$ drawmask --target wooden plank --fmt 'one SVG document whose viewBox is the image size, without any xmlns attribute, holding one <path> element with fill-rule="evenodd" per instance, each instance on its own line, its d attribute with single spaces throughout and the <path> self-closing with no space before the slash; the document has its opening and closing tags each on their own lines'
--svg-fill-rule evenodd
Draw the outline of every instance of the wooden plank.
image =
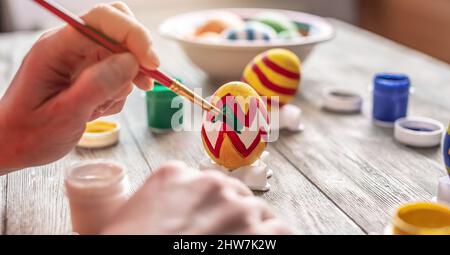
<svg viewBox="0 0 450 255">
<path fill-rule="evenodd" d="M 6 234 L 66 234 L 71 233 L 70 215 L 67 202 L 64 193 L 64 186 L 63 182 L 64 174 L 64 170 L 72 164 L 83 160 L 96 159 L 103 159 L 115 161 L 125 166 L 131 183 L 132 189 L 136 190 L 146 178 L 149 173 L 149 169 L 146 163 L 136 145 L 127 126 L 119 119 L 123 127 L 121 134 L 121 141 L 117 146 L 100 150 L 85 150 L 77 149 L 61 160 L 45 166 L 28 169 L 8 175 L 8 199 L 6 214 L 7 219 Z"/>
<path fill-rule="evenodd" d="M 448 100 L 450 75 L 448 65 L 363 31 L 333 20 L 339 31 L 336 40 L 319 47 L 304 66 L 303 92 L 296 101 L 304 111 L 307 130 L 300 134 L 283 133 L 280 140 L 269 149 L 273 159 L 269 165 L 277 172 L 272 180 L 272 191 L 262 194 L 278 215 L 294 225 L 298 233 L 362 233 L 361 226 L 365 232 L 380 231 L 389 218 L 390 213 L 399 203 L 419 199 L 428 199 L 434 194 L 438 177 L 444 174 L 440 149 L 415 150 L 393 142 L 391 131 L 373 127 L 370 122 L 370 94 L 367 89 L 375 72 L 386 70 L 408 72 L 416 86 L 416 93 L 411 101 L 411 113 L 425 115 L 448 123 L 450 104 Z M 137 91 L 127 105 L 121 122 L 124 128 L 122 140 L 119 146 L 101 151 L 75 151 L 62 160 L 49 165 L 11 174 L 7 177 L 0 178 L 0 215 L 7 215 L 6 226 L 0 231 L 12 234 L 57 234 L 70 232 L 70 224 L 62 184 L 62 169 L 79 160 L 95 158 L 113 159 L 127 165 L 133 187 L 137 187 L 149 173 L 149 168 L 153 168 L 170 159 L 180 159 L 195 167 L 204 156 L 198 132 L 188 132 L 159 135 L 152 135 L 145 126 L 144 100 Z M 362 116 L 341 116 L 320 111 L 320 97 L 324 87 L 348 86 L 362 93 L 366 102 Z M 191 66 L 185 58 L 164 63 L 165 69 L 191 84 L 199 84 L 211 92 L 220 83 L 207 80 L 206 76 Z M 18 43 L 31 43 L 30 39 L 19 35 L 16 39 L 0 40 L 1 63 L 14 63 L 7 73 L 13 74 L 26 50 L 22 47 L 17 47 Z M 181 53 L 155 37 L 155 43 L 164 60 Z M 17 46 L 8 55 L 8 47 L 1 47 L 5 44 Z M 7 200 L 6 211 L 1 209 Z M 180 150 L 187 147 L 191 150 Z"/>
<path fill-rule="evenodd" d="M 360 234 L 364 232 L 313 185 L 307 180 L 275 150 L 269 148 L 271 159 L 269 165 L 276 173 L 271 180 L 272 188 L 269 192 L 257 194 L 267 201 L 278 216 L 288 222 L 300 234 Z M 151 168 L 157 167 L 168 160 L 176 159 L 184 161 L 192 167 L 197 168 L 200 161 L 206 157 L 201 143 L 200 132 L 188 131 L 163 134 L 154 134 L 147 129 L 145 106 L 145 100 L 141 93 L 135 91 L 128 103 L 129 108 L 125 113 L 126 119 L 139 145 Z M 206 80 L 203 74 L 191 66 L 186 59 L 179 59 L 165 64 L 164 68 L 174 75 L 181 78 L 188 84 L 204 85 L 204 96 L 210 95 L 215 89 L 214 82 Z M 176 48 L 165 46 L 164 50 L 158 50 L 163 54 L 171 54 L 182 56 L 181 52 Z M 157 47 L 161 41 L 155 38 Z M 167 60 L 172 59 L 161 56 L 161 58 Z"/>
<path fill-rule="evenodd" d="M 127 126 L 122 121 L 118 115 L 116 118 L 122 125 L 121 143 L 115 147 L 107 149 L 94 151 L 86 150 L 75 150 L 63 159 L 49 165 L 28 169 L 10 174 L 6 177 L 0 177 L 0 233 L 15 234 L 65 234 L 70 233 L 71 229 L 69 212 L 64 194 L 63 179 L 63 170 L 75 162 L 91 159 L 104 159 L 116 161 L 126 166 L 133 191 L 143 182 L 149 173 L 149 169 L 134 141 Z M 21 33 L 2 37 L 0 41 L 0 64 L 1 76 L 0 96 L 6 91 L 6 86 L 11 80 L 26 53 L 38 36 L 36 33 Z"/>
<path fill-rule="evenodd" d="M 367 232 L 380 232 L 389 221 L 394 208 L 403 202 L 429 199 L 435 194 L 438 178 L 445 173 L 439 148 L 420 150 L 410 148 L 393 141 L 392 130 L 375 127 L 371 123 L 370 92 L 368 88 L 374 73 L 381 71 L 397 71 L 409 73 L 416 88 L 416 92 L 411 101 L 410 113 L 431 117 L 446 123 L 450 115 L 450 102 L 447 97 L 450 93 L 450 69 L 448 65 L 374 35 L 339 22 L 332 21 L 339 28 L 337 38 L 331 42 L 318 47 L 304 67 L 304 79 L 302 85 L 302 93 L 296 100 L 304 112 L 304 119 L 307 129 L 301 134 L 282 135 L 280 140 L 275 144 L 275 148 L 300 170 L 304 175 L 318 187 Z M 363 115 L 339 115 L 321 111 L 321 96 L 324 89 L 330 87 L 345 87 L 353 89 L 362 94 L 365 100 Z"/>
<path fill-rule="evenodd" d="M 29 34 L 18 34 L 13 36 L 9 35 L 8 36 L 0 35 L 0 97 L 3 95 L 13 75 L 18 67 L 22 56 L 18 49 L 25 48 L 26 50 L 29 46 L 30 42 L 29 40 L 30 36 Z M 7 197 L 7 176 L 0 176 L 0 234 L 6 233 L 6 228 L 5 224 L 7 221 L 6 215 Z M 26 41 L 22 40 L 26 38 Z"/>
</svg>

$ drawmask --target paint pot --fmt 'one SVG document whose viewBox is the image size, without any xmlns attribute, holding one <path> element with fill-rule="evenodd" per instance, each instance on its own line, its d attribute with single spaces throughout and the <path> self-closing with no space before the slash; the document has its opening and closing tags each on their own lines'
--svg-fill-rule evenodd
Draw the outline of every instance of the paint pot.
<svg viewBox="0 0 450 255">
<path fill-rule="evenodd" d="M 178 95 L 166 87 L 159 83 L 155 81 L 154 84 L 154 88 L 150 91 L 146 91 L 147 118 L 148 122 L 148 126 L 150 130 L 156 133 L 163 133 L 172 131 L 179 127 L 183 124 L 183 120 L 182 115 L 183 114 L 182 107 L 183 107 L 182 100 Z M 180 116 L 174 114 L 178 114 L 179 112 Z M 172 120 L 173 117 L 175 117 L 173 121 Z M 177 100 L 178 97 L 180 101 Z"/>
<path fill-rule="evenodd" d="M 444 161 L 447 171 L 450 177 L 450 123 L 447 130 L 447 131 L 445 135 L 443 150 L 443 153 Z"/>
<path fill-rule="evenodd" d="M 73 231 L 79 234 L 99 234 L 113 214 L 129 199 L 129 182 L 123 167 L 115 163 L 99 160 L 97 161 L 88 161 L 76 164 L 69 168 L 65 172 L 65 192 L 69 202 Z"/>
<path fill-rule="evenodd" d="M 399 119 L 395 122 L 394 135 L 395 139 L 400 142 L 407 145 L 415 147 L 419 147 L 423 148 L 432 147 L 440 145 L 442 139 L 442 135 L 444 131 L 443 125 L 438 121 L 433 119 L 422 117 L 408 117 Z"/>
<path fill-rule="evenodd" d="M 435 234 L 440 235 L 446 235 L 450 234 L 450 207 L 441 204 L 426 202 L 417 202 L 415 203 L 411 203 L 401 206 L 396 212 L 392 221 L 392 233 L 395 235 L 431 235 Z"/>
<path fill-rule="evenodd" d="M 340 113 L 357 113 L 361 111 L 363 100 L 361 96 L 355 92 L 349 90 L 343 89 L 330 89 L 325 91 L 323 108 L 329 111 Z"/>
<path fill-rule="evenodd" d="M 103 120 L 96 120 L 86 124 L 85 132 L 84 132 L 77 145 L 77 147 L 94 149 L 98 148 L 102 148 L 110 146 L 117 144 L 119 139 L 120 125 L 115 122 Z"/>
<path fill-rule="evenodd" d="M 408 101 L 410 90 L 410 80 L 408 76 L 403 74 L 398 74 L 380 73 L 375 76 L 373 90 L 373 120 L 374 124 L 385 127 L 392 127 L 397 119 L 405 117 L 407 115 Z"/>
</svg>

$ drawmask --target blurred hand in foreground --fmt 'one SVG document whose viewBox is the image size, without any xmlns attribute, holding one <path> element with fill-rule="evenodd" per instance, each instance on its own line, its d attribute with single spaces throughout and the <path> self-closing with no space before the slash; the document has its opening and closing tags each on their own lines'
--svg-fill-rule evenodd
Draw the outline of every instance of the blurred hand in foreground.
<svg viewBox="0 0 450 255">
<path fill-rule="evenodd" d="M 45 33 L 34 45 L 24 60 L 11 85 L 0 102 L 0 175 L 17 169 L 49 163 L 66 155 L 77 143 L 85 128 L 85 123 L 98 117 L 118 113 L 123 107 L 126 99 L 133 88 L 133 83 L 143 90 L 151 89 L 151 80 L 137 73 L 139 65 L 152 69 L 158 68 L 159 61 L 152 48 L 152 44 L 148 31 L 135 19 L 127 6 L 119 1 L 111 4 L 100 4 L 81 17 L 87 24 L 120 43 L 130 50 L 130 53 L 113 54 L 87 38 L 70 26 L 66 26 Z"/>
<path fill-rule="evenodd" d="M 243 183 L 217 172 L 202 172 L 189 168 L 181 162 L 173 162 L 165 165 L 146 181 L 143 185 L 119 211 L 106 228 L 103 234 L 292 234 L 291 230 L 280 220 L 275 218 L 264 201 L 256 197 Z"/>
</svg>

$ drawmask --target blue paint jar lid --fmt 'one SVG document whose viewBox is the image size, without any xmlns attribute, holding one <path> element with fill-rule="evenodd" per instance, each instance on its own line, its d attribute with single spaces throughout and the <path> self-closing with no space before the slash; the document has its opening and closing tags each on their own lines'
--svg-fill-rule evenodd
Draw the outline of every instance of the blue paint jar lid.
<svg viewBox="0 0 450 255">
<path fill-rule="evenodd" d="M 404 74 L 382 73 L 377 73 L 374 79 L 374 90 L 378 92 L 393 93 L 409 93 L 410 85 L 410 80 L 408 76 Z"/>
</svg>

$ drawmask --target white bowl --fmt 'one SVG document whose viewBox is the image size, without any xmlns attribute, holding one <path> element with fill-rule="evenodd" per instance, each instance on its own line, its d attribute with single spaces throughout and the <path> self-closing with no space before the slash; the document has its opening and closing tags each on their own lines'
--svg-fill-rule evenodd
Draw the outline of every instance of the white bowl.
<svg viewBox="0 0 450 255">
<path fill-rule="evenodd" d="M 245 8 L 234 8 L 230 9 L 221 9 L 197 11 L 179 15 L 170 18 L 166 20 L 160 25 L 159 30 L 161 35 L 178 43 L 192 62 L 212 77 L 217 78 L 240 79 L 245 66 L 258 54 L 272 48 L 284 48 L 293 51 L 304 62 L 313 49 L 316 44 L 332 39 L 334 35 L 334 29 L 325 19 L 314 15 L 294 11 L 271 9 Z M 245 19 L 247 19 L 259 13 L 268 11 L 281 13 L 287 16 L 294 21 L 309 24 L 311 28 L 308 36 L 283 41 L 279 40 L 270 42 L 257 42 L 235 41 L 232 42 L 224 40 L 216 41 L 209 41 L 201 40 L 192 36 L 194 30 L 206 20 L 224 11 L 234 13 Z"/>
</svg>

